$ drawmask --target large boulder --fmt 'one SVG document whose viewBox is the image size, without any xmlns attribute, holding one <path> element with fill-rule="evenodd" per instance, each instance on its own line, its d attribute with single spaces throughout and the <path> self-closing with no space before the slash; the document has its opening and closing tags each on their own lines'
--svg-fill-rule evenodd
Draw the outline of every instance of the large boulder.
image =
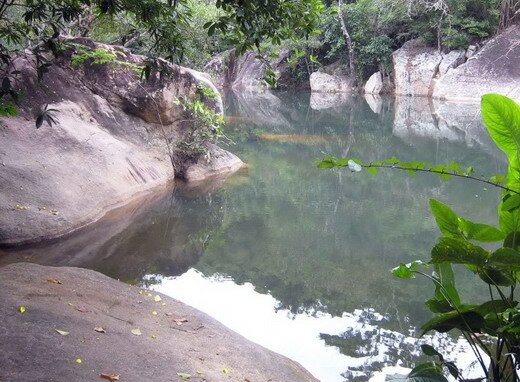
<svg viewBox="0 0 520 382">
<path fill-rule="evenodd" d="M 355 81 L 350 77 L 344 75 L 334 74 L 330 74 L 320 71 L 316 71 L 318 72 L 313 72 L 310 76 L 310 86 L 312 92 L 325 93 L 350 93 L 355 92 Z"/>
<path fill-rule="evenodd" d="M 442 60 L 442 54 L 433 48 L 428 46 L 420 40 L 410 40 L 399 49 L 392 54 L 393 68 L 396 95 L 421 96 L 429 96 L 432 81 L 437 73 L 439 65 Z"/>
<path fill-rule="evenodd" d="M 270 69 L 274 71 L 278 86 L 283 87 L 287 87 L 287 82 L 290 77 L 287 73 L 290 70 L 287 61 L 290 51 L 284 48 L 275 58 L 262 58 L 257 52 L 249 51 L 240 56 L 236 55 L 236 50 L 232 49 L 216 56 L 205 66 L 204 70 L 210 74 L 212 79 L 219 88 L 226 88 L 243 91 L 246 90 L 263 90 L 271 88 L 264 79 L 266 76 L 266 70 Z"/>
<path fill-rule="evenodd" d="M 159 70 L 153 71 L 147 81 L 140 80 L 140 69 L 145 63 L 146 57 L 132 54 L 124 48 L 98 44 L 86 39 L 67 39 L 60 42 L 67 48 L 56 58 L 49 52 L 43 52 L 52 64 L 40 82 L 36 69 L 36 57 L 29 52 L 15 59 L 14 67 L 21 72 L 15 85 L 25 89 L 26 96 L 21 101 L 19 117 L 0 118 L 0 179 L 2 186 L 0 197 L 0 245 L 32 242 L 59 236 L 79 228 L 99 218 L 111 207 L 126 202 L 135 195 L 155 188 L 178 176 L 193 180 L 238 169 L 243 163 L 236 156 L 225 154 L 215 146 L 209 146 L 205 156 L 188 158 L 173 153 L 176 143 L 183 140 L 194 122 L 174 101 L 178 98 L 199 96 L 211 107 L 218 112 L 222 107 L 221 99 L 211 83 L 203 74 L 158 60 Z M 44 124 L 36 130 L 33 112 L 46 104 L 59 111 L 53 114 L 57 122 L 53 127 Z M 78 63 L 78 49 L 96 53 L 109 53 L 117 58 L 106 64 Z M 199 94 L 201 86 L 212 89 L 216 97 L 207 97 Z"/>
<path fill-rule="evenodd" d="M 380 94 L 383 90 L 384 86 L 382 73 L 379 71 L 370 76 L 370 77 L 366 83 L 364 89 L 365 94 L 376 94 L 376 95 Z"/>
<path fill-rule="evenodd" d="M 120 375 L 121 381 L 133 382 L 150 381 L 180 381 L 184 380 L 241 382 L 248 381 L 296 382 L 313 382 L 318 381 L 299 364 L 249 341 L 205 314 L 164 295 L 152 294 L 137 287 L 127 285 L 90 270 L 64 267 L 55 268 L 26 263 L 19 263 L 0 268 L 0 355 L 0 380 L 13 382 L 32 381 L 102 381 L 100 374 Z M 26 308 L 24 314 L 19 311 L 20 305 Z"/>
<path fill-rule="evenodd" d="M 520 101 L 520 26 L 516 25 L 511 27 L 485 44 L 481 50 L 469 58 L 466 63 L 454 69 L 450 70 L 436 82 L 433 94 L 435 98 L 460 101 L 477 100 L 484 94 L 492 92 L 506 95 Z"/>
</svg>

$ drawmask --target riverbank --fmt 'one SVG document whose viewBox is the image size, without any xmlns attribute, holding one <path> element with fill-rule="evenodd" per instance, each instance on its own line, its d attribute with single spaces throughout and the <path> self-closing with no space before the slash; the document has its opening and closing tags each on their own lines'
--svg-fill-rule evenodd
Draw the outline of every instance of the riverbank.
<svg viewBox="0 0 520 382">
<path fill-rule="evenodd" d="M 64 267 L 47 267 L 26 263 L 19 263 L 0 268 L 0 316 L 4 318 L 0 322 L 0 379 L 14 382 L 35 380 L 59 381 L 100 380 L 100 374 L 120 375 L 120 381 L 180 381 L 189 379 L 200 381 L 261 381 L 300 382 L 316 380 L 298 364 L 245 339 L 208 316 L 173 299 L 136 287 L 127 285 L 90 270 Z"/>
</svg>

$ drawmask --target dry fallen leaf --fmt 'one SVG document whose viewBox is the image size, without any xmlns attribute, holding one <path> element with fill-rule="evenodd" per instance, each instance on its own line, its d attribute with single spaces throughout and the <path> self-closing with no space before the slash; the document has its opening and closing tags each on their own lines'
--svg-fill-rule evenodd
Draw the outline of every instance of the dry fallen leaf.
<svg viewBox="0 0 520 382">
<path fill-rule="evenodd" d="M 141 295 L 143 294 L 143 291 L 141 290 L 140 289 L 138 293 Z"/>
<path fill-rule="evenodd" d="M 21 313 L 25 313 L 27 309 L 26 308 L 25 306 L 19 306 L 18 311 Z"/>
<path fill-rule="evenodd" d="M 49 278 L 48 277 L 47 282 L 55 284 L 61 284 L 63 283 L 59 280 L 55 278 Z"/>
<path fill-rule="evenodd" d="M 191 375 L 186 373 L 177 372 L 177 375 L 183 380 L 189 380 L 191 377 Z"/>
<path fill-rule="evenodd" d="M 119 381 L 120 377 L 120 375 L 116 374 L 107 373 L 103 373 L 99 375 L 100 377 L 111 381 L 111 382 L 115 381 Z"/>
<path fill-rule="evenodd" d="M 99 333 L 106 333 L 106 330 L 102 327 L 95 327 L 94 330 Z"/>
<path fill-rule="evenodd" d="M 150 338 L 152 339 L 156 339 L 159 338 L 155 335 L 151 335 Z"/>
<path fill-rule="evenodd" d="M 157 302 L 158 302 L 162 301 L 162 299 L 159 295 L 155 295 L 154 297 L 154 301 Z"/>
<path fill-rule="evenodd" d="M 132 329 L 131 332 L 134 335 L 138 336 L 142 335 L 142 333 L 139 328 L 134 328 L 136 329 Z"/>
<path fill-rule="evenodd" d="M 55 329 L 56 332 L 63 336 L 66 336 L 70 334 L 70 332 L 64 331 L 57 329 Z"/>
<path fill-rule="evenodd" d="M 166 306 L 166 302 L 165 304 L 164 302 L 160 305 L 165 306 Z"/>
<path fill-rule="evenodd" d="M 177 323 L 176 324 L 180 326 L 181 325 L 184 323 L 188 322 L 188 320 L 184 318 L 179 318 L 181 319 L 175 319 L 173 320 Z"/>
</svg>

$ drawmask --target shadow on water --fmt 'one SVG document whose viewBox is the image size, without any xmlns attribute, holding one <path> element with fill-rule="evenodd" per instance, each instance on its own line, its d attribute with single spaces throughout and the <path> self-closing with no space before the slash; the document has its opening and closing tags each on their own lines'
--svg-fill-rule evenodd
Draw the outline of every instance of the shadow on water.
<svg viewBox="0 0 520 382">
<path fill-rule="evenodd" d="M 368 161 L 396 156 L 404 160 L 421 160 L 438 163 L 459 162 L 489 176 L 505 171 L 505 161 L 489 139 L 480 121 L 478 105 L 447 104 L 426 99 L 367 97 L 266 92 L 260 93 L 226 94 L 227 136 L 236 143 L 228 148 L 248 163 L 248 173 L 233 176 L 226 181 L 200 186 L 198 190 L 177 186 L 169 192 L 152 195 L 110 213 L 98 223 L 72 236 L 48 245 L 8 252 L 0 257 L 0 264 L 23 260 L 45 264 L 87 267 L 128 282 L 161 283 L 161 278 L 180 275 L 192 267 L 207 277 L 216 276 L 233 280 L 237 285 L 252 283 L 256 292 L 270 294 L 276 302 L 275 310 L 310 316 L 325 314 L 340 318 L 345 312 L 376 312 L 381 319 L 369 322 L 377 333 L 371 335 L 346 329 L 341 333 L 322 333 L 322 340 L 352 358 L 363 351 L 376 351 L 377 338 L 396 344 L 392 336 L 405 334 L 429 317 L 422 303 L 431 293 L 431 287 L 421 279 L 407 282 L 392 279 L 389 270 L 399 263 L 427 257 L 439 234 L 427 206 L 429 198 L 437 198 L 449 204 L 460 214 L 476 221 L 494 224 L 499 193 L 478 183 L 463 181 L 446 182 L 429 175 L 410 176 L 394 171 L 381 171 L 378 176 L 317 169 L 313 161 L 328 154 L 358 158 Z M 361 380 L 383 364 L 395 364 L 404 354 L 396 351 L 379 363 L 345 373 L 347 377 L 360 376 Z M 469 303 L 480 294 L 471 286 L 469 275 L 461 273 L 458 282 Z"/>
</svg>

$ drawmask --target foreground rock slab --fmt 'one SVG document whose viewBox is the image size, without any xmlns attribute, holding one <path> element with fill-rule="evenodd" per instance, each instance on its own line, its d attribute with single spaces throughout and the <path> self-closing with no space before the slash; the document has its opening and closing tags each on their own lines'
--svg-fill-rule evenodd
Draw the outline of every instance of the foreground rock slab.
<svg viewBox="0 0 520 382">
<path fill-rule="evenodd" d="M 173 299 L 116 281 L 94 271 L 78 268 L 48 267 L 27 263 L 16 263 L 0 269 L 0 379 L 8 381 L 101 381 L 101 374 L 120 375 L 120 381 L 182 381 L 188 378 L 195 381 L 267 381 L 294 382 L 317 381 L 298 364 L 249 341 L 204 314 Z"/>
</svg>

